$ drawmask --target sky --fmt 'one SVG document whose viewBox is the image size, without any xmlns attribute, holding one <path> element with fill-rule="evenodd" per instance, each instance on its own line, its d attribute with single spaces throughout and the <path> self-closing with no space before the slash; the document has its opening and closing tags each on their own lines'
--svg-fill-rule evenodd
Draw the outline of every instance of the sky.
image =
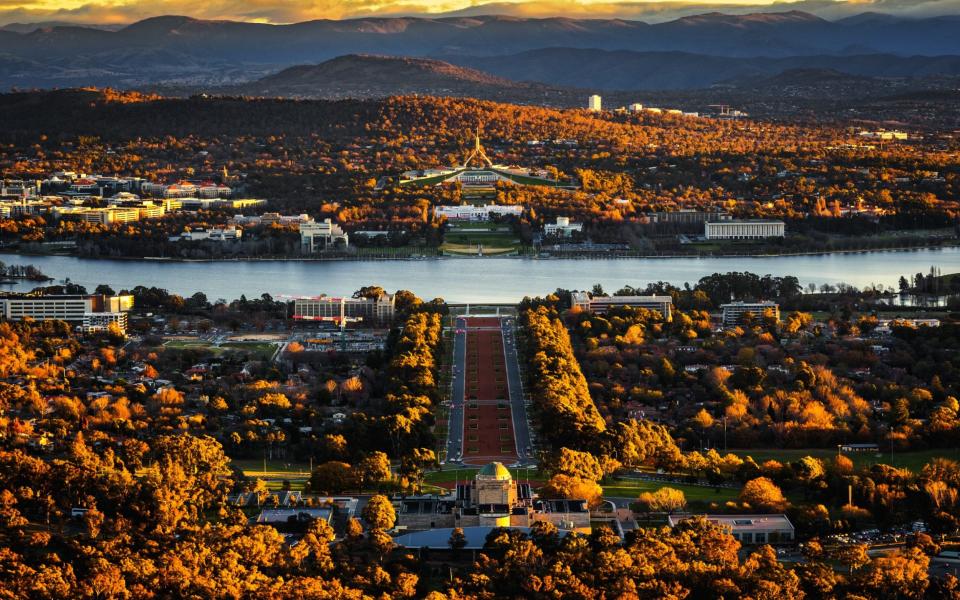
<svg viewBox="0 0 960 600">
<path fill-rule="evenodd" d="M 764 0 L 675 0 L 653 1 L 571 0 L 504 0 L 497 2 L 478 0 L 209 0 L 201 3 L 196 0 L 100 0 L 93 2 L 82 0 L 0 0 L 0 24 L 54 22 L 86 24 L 121 24 L 161 15 L 184 15 L 204 19 L 222 19 L 274 23 L 288 23 L 316 19 L 338 19 L 375 16 L 406 16 L 503 14 L 527 17 L 563 16 L 581 18 L 626 18 L 655 22 L 686 15 L 714 11 L 733 13 L 778 10 L 804 10 L 830 19 L 871 11 L 908 16 L 928 16 L 960 13 L 960 0 L 798 0 L 793 2 Z"/>
</svg>

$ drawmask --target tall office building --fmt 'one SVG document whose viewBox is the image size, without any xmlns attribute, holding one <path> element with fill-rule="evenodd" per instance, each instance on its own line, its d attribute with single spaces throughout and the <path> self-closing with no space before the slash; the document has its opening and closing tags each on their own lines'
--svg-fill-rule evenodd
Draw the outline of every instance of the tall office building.
<svg viewBox="0 0 960 600">
<path fill-rule="evenodd" d="M 597 95 L 591 95 L 588 100 L 588 109 L 592 111 L 602 111 L 602 100 L 601 96 Z"/>
</svg>

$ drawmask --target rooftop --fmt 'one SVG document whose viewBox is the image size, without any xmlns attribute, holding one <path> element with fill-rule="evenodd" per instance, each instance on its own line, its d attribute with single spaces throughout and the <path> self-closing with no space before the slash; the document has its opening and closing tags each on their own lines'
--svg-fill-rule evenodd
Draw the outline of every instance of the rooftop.
<svg viewBox="0 0 960 600">
<path fill-rule="evenodd" d="M 480 469 L 477 474 L 477 478 L 482 478 L 500 480 L 508 480 L 512 479 L 512 476 L 507 468 L 501 462 L 491 462 Z"/>
<path fill-rule="evenodd" d="M 703 516 L 709 521 L 716 524 L 740 531 L 747 529 L 751 530 L 788 529 L 792 530 L 795 528 L 785 514 L 708 514 Z M 684 514 L 686 515 L 668 515 L 668 523 L 672 528 L 681 522 L 698 515 Z"/>
<path fill-rule="evenodd" d="M 404 534 L 393 539 L 397 545 L 408 548 L 450 549 L 449 540 L 454 528 L 439 528 L 425 531 Z M 464 549 L 469 550 L 478 550 L 483 548 L 491 531 L 499 528 L 478 526 L 479 527 L 462 527 L 467 543 Z M 517 530 L 529 536 L 531 529 L 526 527 L 512 527 L 506 529 Z M 570 532 L 566 530 L 558 530 L 559 536 L 564 537 Z"/>
</svg>

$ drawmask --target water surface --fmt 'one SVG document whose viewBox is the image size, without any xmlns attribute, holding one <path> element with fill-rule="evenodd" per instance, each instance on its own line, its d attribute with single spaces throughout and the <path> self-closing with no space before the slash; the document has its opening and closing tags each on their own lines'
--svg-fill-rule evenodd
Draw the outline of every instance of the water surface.
<svg viewBox="0 0 960 600">
<path fill-rule="evenodd" d="M 244 261 L 192 262 L 92 259 L 71 257 L 0 254 L 0 260 L 8 264 L 33 264 L 58 281 L 66 278 L 92 289 L 103 282 L 118 290 L 138 285 L 157 286 L 186 296 L 202 290 L 210 300 L 260 296 L 263 292 L 273 295 L 346 295 L 365 285 L 379 284 L 389 291 L 408 289 L 425 298 L 441 297 L 451 302 L 515 302 L 525 296 L 545 295 L 559 287 L 567 289 L 588 289 L 598 282 L 611 292 L 627 284 L 635 287 L 658 281 L 695 284 L 701 277 L 717 272 L 745 271 L 776 276 L 795 275 L 802 284 L 845 283 L 861 287 L 873 284 L 896 287 L 900 276 L 929 272 L 930 266 L 938 266 L 944 274 L 960 271 L 960 248 L 775 257 L 685 258 L 593 260 L 512 258 L 457 258 L 404 261 Z M 33 282 L 22 282 L 0 289 L 24 291 L 36 286 Z"/>
</svg>

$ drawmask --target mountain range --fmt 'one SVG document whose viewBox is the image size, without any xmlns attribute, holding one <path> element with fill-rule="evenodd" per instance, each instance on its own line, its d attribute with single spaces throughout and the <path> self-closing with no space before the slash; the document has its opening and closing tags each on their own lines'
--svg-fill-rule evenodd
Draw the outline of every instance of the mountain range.
<svg viewBox="0 0 960 600">
<path fill-rule="evenodd" d="M 644 52 L 565 48 L 545 48 L 502 57 L 444 57 L 453 63 L 478 69 L 507 79 L 549 82 L 555 85 L 600 90 L 672 90 L 701 88 L 743 79 L 770 76 L 797 69 L 831 70 L 855 76 L 897 78 L 910 78 L 940 75 L 960 76 L 960 56 L 900 56 L 892 54 L 810 55 L 786 57 L 727 57 L 681 52 Z"/>
<path fill-rule="evenodd" d="M 292 66 L 317 64 L 342 55 L 364 54 L 436 58 L 512 80 L 581 87 L 646 89 L 659 86 L 686 87 L 708 84 L 731 77 L 771 73 L 788 68 L 841 68 L 851 61 L 871 62 L 870 55 L 887 55 L 861 74 L 882 75 L 881 68 L 909 76 L 953 69 L 955 55 L 960 55 L 960 16 L 911 19 L 871 14 L 829 21 L 802 11 L 737 15 L 708 13 L 656 24 L 618 19 L 529 18 L 494 16 L 364 18 L 339 21 L 321 20 L 282 25 L 227 21 L 206 21 L 179 16 L 153 17 L 116 30 L 75 26 L 43 27 L 27 32 L 17 28 L 0 30 L 0 87 L 62 87 L 84 85 L 131 87 L 154 85 L 218 86 L 252 82 Z M 662 73 L 677 68 L 678 74 Z"/>
</svg>

